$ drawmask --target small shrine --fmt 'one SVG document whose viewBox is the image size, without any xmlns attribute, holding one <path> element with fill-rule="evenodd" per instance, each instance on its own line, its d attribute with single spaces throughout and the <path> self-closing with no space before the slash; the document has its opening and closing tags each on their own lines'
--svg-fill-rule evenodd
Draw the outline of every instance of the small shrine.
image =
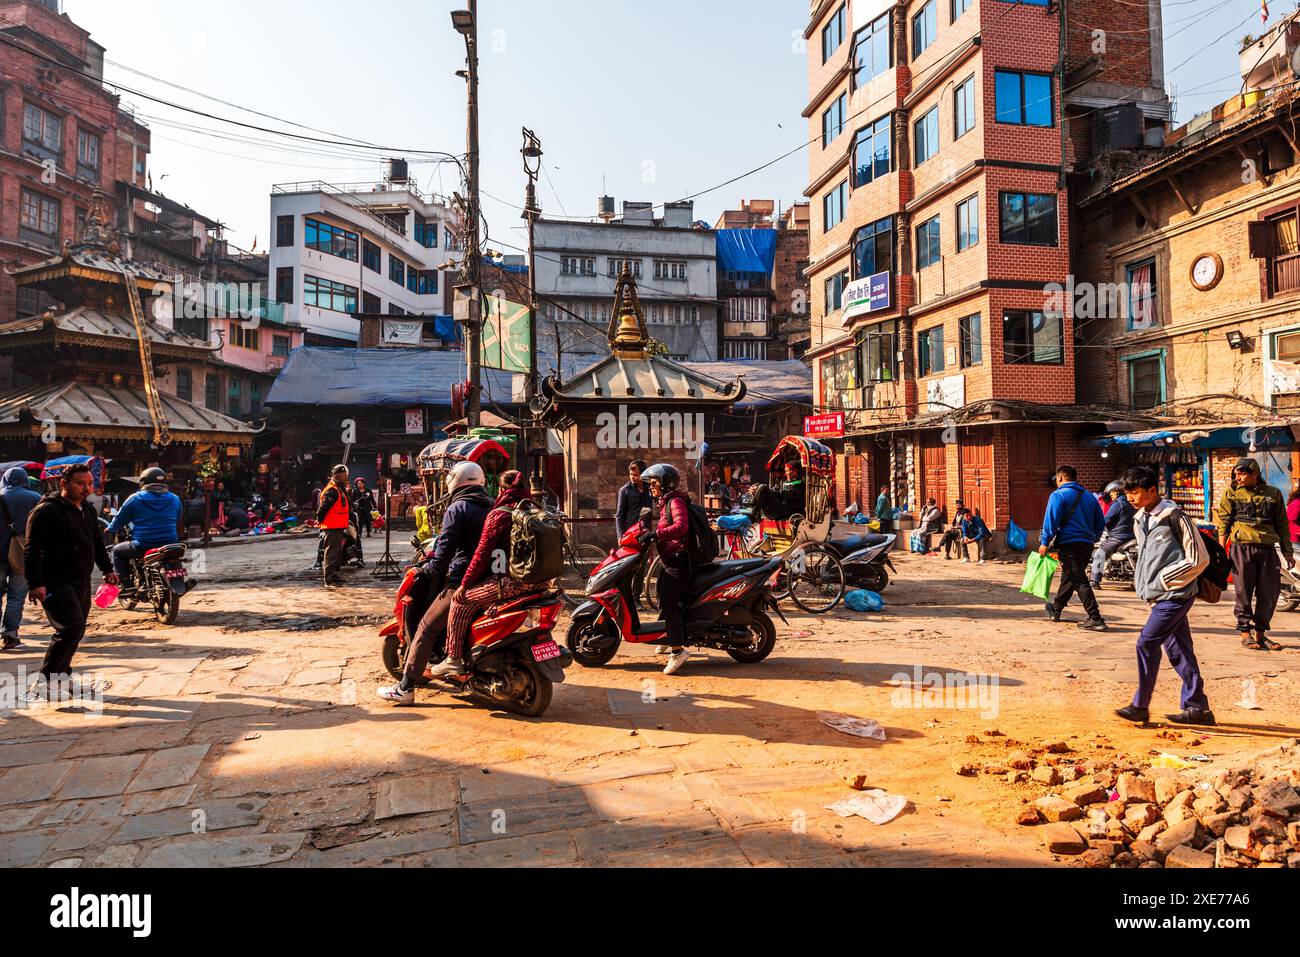
<svg viewBox="0 0 1300 957">
<path fill-rule="evenodd" d="M 97 193 L 77 243 L 67 242 L 61 255 L 11 272 L 18 285 L 45 292 L 62 307 L 0 324 L 0 355 L 13 356 L 15 386 L 0 393 L 0 458 L 43 459 L 51 455 L 97 455 L 116 462 L 115 474 L 135 474 L 146 465 L 189 466 L 195 459 L 251 446 L 254 429 L 246 423 L 162 392 L 157 387 L 158 368 L 170 362 L 212 360 L 215 348 L 156 321 L 152 308 L 156 296 L 171 293 L 169 277 L 121 258 L 117 236 L 105 218 L 103 196 Z"/>
<path fill-rule="evenodd" d="M 706 416 L 726 412 L 746 395 L 743 379 L 722 382 L 691 370 L 658 353 L 647 329 L 635 281 L 626 266 L 617 281 L 607 335 L 611 355 L 561 381 L 550 376 L 541 384 L 545 408 L 541 420 L 561 434 L 564 466 L 564 512 L 574 519 L 613 519 L 619 488 L 626 483 L 627 464 L 635 459 L 672 464 L 681 471 L 684 483 L 694 498 L 699 499 L 698 459 L 706 439 L 704 433 Z M 578 525 L 579 536 L 609 542 L 610 529 L 605 522 L 596 522 L 589 535 Z"/>
</svg>

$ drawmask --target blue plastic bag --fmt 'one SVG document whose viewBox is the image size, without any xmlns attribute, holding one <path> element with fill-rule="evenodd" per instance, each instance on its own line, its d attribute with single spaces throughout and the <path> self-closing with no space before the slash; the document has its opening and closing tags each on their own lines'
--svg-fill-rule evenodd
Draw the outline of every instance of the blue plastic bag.
<svg viewBox="0 0 1300 957">
<path fill-rule="evenodd" d="M 844 600 L 847 607 L 853 611 L 864 612 L 877 612 L 882 610 L 885 604 L 883 598 L 877 593 L 867 590 L 854 590 L 847 593 Z"/>
<path fill-rule="evenodd" d="M 854 516 L 853 521 L 856 524 L 868 524 L 871 518 L 864 513 L 859 513 Z"/>
<path fill-rule="evenodd" d="M 743 514 L 729 514 L 719 516 L 716 521 L 717 526 L 724 531 L 733 532 L 744 532 L 751 524 L 749 517 Z"/>
<path fill-rule="evenodd" d="M 919 531 L 913 531 L 910 536 L 909 541 L 909 546 L 912 553 L 921 554 L 925 554 L 926 550 L 924 540 Z"/>
<path fill-rule="evenodd" d="M 1027 544 L 1027 535 L 1024 529 L 1020 528 L 1012 519 L 1009 523 L 1006 538 L 1008 547 L 1017 551 L 1025 551 Z"/>
</svg>

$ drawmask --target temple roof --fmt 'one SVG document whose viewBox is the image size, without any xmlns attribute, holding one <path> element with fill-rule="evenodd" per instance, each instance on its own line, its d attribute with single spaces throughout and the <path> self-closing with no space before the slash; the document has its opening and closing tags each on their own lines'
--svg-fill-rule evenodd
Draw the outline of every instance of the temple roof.
<svg viewBox="0 0 1300 957">
<path fill-rule="evenodd" d="M 56 315 L 43 314 L 0 324 L 0 349 L 6 348 L 6 337 L 25 335 L 28 339 L 45 341 L 51 332 L 55 342 L 83 342 L 114 348 L 137 349 L 138 338 L 133 321 L 126 315 L 110 313 L 88 306 L 82 306 Z M 177 332 L 154 321 L 145 324 L 151 344 L 156 354 L 201 358 L 212 353 L 212 347 L 206 342 Z M 107 344 L 101 340 L 119 340 Z"/>
</svg>

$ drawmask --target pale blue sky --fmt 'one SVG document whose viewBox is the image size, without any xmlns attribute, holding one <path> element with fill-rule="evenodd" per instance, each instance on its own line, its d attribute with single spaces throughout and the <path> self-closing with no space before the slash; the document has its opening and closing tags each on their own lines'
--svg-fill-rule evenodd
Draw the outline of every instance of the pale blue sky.
<svg viewBox="0 0 1300 957">
<path fill-rule="evenodd" d="M 547 215 L 590 216 L 603 189 L 618 200 L 672 200 L 732 178 L 805 142 L 806 55 L 799 46 L 808 0 L 658 0 L 654 3 L 587 0 L 480 0 L 484 211 L 496 245 L 525 245 L 518 212 L 492 197 L 521 204 L 524 183 L 519 154 L 521 125 L 531 126 L 544 141 L 547 170 L 539 192 Z M 464 151 L 464 121 L 463 44 L 447 16 L 458 0 L 219 0 L 64 0 L 67 13 L 106 47 L 109 60 L 268 114 L 386 146 Z M 155 188 L 229 225 L 234 241 L 267 247 L 268 194 L 273 183 L 306 180 L 341 182 L 378 180 L 380 157 L 302 155 L 209 136 L 268 137 L 181 113 L 127 94 L 154 131 L 152 170 Z M 1166 60 L 1181 122 L 1236 91 L 1237 39 L 1260 28 L 1258 0 L 1166 0 Z M 744 197 L 797 201 L 807 180 L 807 153 L 801 151 L 762 172 L 696 200 L 697 218 L 711 220 Z M 259 125 L 280 125 L 148 80 L 109 63 L 105 74 L 144 92 Z M 414 166 L 421 188 L 450 192 L 457 184 L 453 167 Z M 1289 11 L 1283 0 L 1274 0 L 1273 19 Z M 314 153 L 335 149 L 306 144 L 294 148 Z M 174 122 L 204 127 L 205 131 L 175 129 Z"/>
</svg>

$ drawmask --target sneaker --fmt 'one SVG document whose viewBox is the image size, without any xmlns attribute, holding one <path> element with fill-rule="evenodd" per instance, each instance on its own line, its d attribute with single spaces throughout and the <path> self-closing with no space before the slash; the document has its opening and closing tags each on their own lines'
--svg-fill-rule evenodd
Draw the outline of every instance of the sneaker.
<svg viewBox="0 0 1300 957">
<path fill-rule="evenodd" d="M 449 657 L 429 670 L 429 675 L 434 678 L 460 676 L 467 674 L 464 664 L 457 659 Z"/>
<path fill-rule="evenodd" d="M 1131 704 L 1116 710 L 1115 714 L 1126 720 L 1137 723 L 1144 724 L 1148 722 L 1149 718 L 1149 712 L 1147 708 L 1141 708 Z"/>
<path fill-rule="evenodd" d="M 987 564 L 985 559 L 981 559 L 977 561 L 979 565 L 983 565 Z"/>
<path fill-rule="evenodd" d="M 414 690 L 402 691 L 400 684 L 383 687 L 377 690 L 378 696 L 382 699 L 391 702 L 396 706 L 403 707 L 413 706 L 415 702 Z"/>
<path fill-rule="evenodd" d="M 1051 621 L 1059 623 L 1061 619 L 1061 614 L 1051 602 L 1045 602 L 1044 609 L 1048 617 Z"/>
<path fill-rule="evenodd" d="M 1188 708 L 1176 714 L 1171 714 L 1166 716 L 1169 721 L 1177 724 L 1215 726 L 1217 722 L 1212 711 Z"/>
<path fill-rule="evenodd" d="M 672 653 L 672 649 L 671 646 L 663 645 L 657 645 L 654 650 L 657 655 L 668 655 Z"/>
<path fill-rule="evenodd" d="M 671 675 L 676 673 L 690 659 L 690 652 L 683 648 L 682 650 L 670 653 L 668 660 L 663 670 L 664 675 Z"/>
<path fill-rule="evenodd" d="M 77 686 L 77 690 L 82 694 L 101 694 L 112 687 L 112 682 L 106 679 L 92 678 L 85 678 L 78 676 L 74 676 L 72 682 Z"/>
<path fill-rule="evenodd" d="M 1107 623 L 1101 619 L 1089 619 L 1078 623 L 1077 627 L 1086 630 L 1098 632 L 1107 632 L 1109 629 Z"/>
<path fill-rule="evenodd" d="M 15 636 L 5 636 L 3 640 L 3 645 L 0 649 L 6 652 L 15 651 L 22 651 L 27 649 L 27 646 L 19 639 Z"/>
<path fill-rule="evenodd" d="M 966 564 L 970 564 L 971 562 L 969 558 L 963 558 L 960 563 Z"/>
</svg>

